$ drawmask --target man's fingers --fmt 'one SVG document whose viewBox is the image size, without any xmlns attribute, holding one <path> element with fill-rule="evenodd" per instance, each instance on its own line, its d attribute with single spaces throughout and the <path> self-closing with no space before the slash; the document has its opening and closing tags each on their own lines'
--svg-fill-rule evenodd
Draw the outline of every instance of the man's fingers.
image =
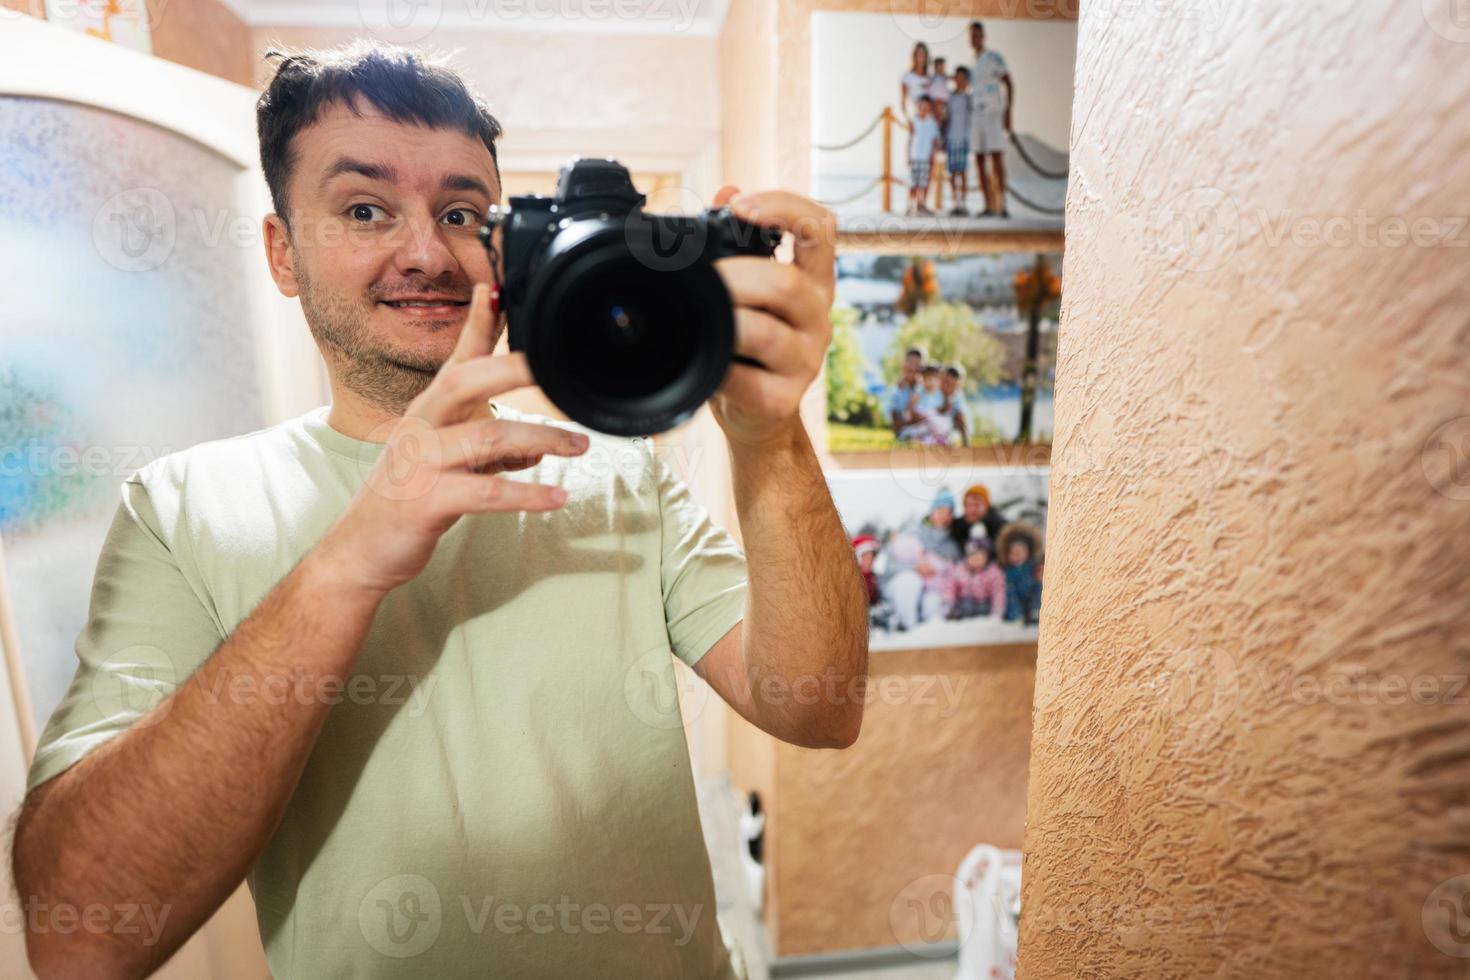
<svg viewBox="0 0 1470 980">
<path fill-rule="evenodd" d="M 427 389 L 414 399 L 405 413 L 423 419 L 436 428 L 460 421 L 486 407 L 486 401 L 497 395 L 533 384 L 534 380 L 523 352 L 514 352 L 502 355 L 484 355 L 457 362 L 446 362 Z"/>
<path fill-rule="evenodd" d="M 810 342 L 779 318 L 760 310 L 744 308 L 736 308 L 736 337 L 735 350 L 737 354 L 754 360 L 770 371 L 783 375 L 803 377 L 813 366 L 810 362 L 816 359 L 813 355 Z"/>
<path fill-rule="evenodd" d="M 827 294 L 831 295 L 835 278 L 836 222 L 832 212 L 811 200 L 786 191 L 769 191 L 740 194 L 730 201 L 730 207 L 737 217 L 764 226 L 776 227 L 793 235 L 795 264 L 817 280 Z"/>
<path fill-rule="evenodd" d="M 589 446 L 587 435 L 556 426 L 508 420 L 476 420 L 447 427 L 438 432 L 440 467 L 447 470 L 490 466 L 495 471 L 523 468 L 532 460 L 551 455 L 570 457 L 582 454 Z"/>
<path fill-rule="evenodd" d="M 806 273 L 790 265 L 774 263 L 760 257 L 738 256 L 721 260 L 716 267 L 737 305 L 766 311 L 785 321 L 791 329 L 801 329 L 795 325 L 815 325 L 824 342 L 830 334 L 829 299 Z"/>
<path fill-rule="evenodd" d="M 501 476 L 466 473 L 450 473 L 441 476 L 435 488 L 438 505 L 448 513 L 456 514 L 523 511 L 541 512 L 559 509 L 566 501 L 566 491 L 558 487 L 509 479 Z"/>
<path fill-rule="evenodd" d="M 445 365 L 466 361 L 474 357 L 489 354 L 491 350 L 492 319 L 490 309 L 490 287 L 485 284 L 476 284 L 473 288 L 466 321 L 459 336 L 455 349 L 446 361 Z"/>
</svg>

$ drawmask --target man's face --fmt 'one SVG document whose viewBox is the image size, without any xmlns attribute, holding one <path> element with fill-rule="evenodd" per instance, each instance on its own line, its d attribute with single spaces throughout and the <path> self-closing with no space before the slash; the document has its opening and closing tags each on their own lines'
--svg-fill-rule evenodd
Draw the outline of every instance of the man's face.
<svg viewBox="0 0 1470 980">
<path fill-rule="evenodd" d="M 983 518 L 987 512 L 988 508 L 984 500 L 977 494 L 967 494 L 963 502 L 963 509 L 965 520 L 971 523 L 975 522 Z"/>
<path fill-rule="evenodd" d="M 916 355 L 907 355 L 904 364 L 904 374 L 907 379 L 912 380 L 918 375 L 922 365 L 922 359 Z"/>
<path fill-rule="evenodd" d="M 970 41 L 973 49 L 978 52 L 983 49 L 985 40 L 985 34 L 983 28 L 979 27 L 972 27 L 970 30 Z"/>
<path fill-rule="evenodd" d="M 298 295 L 315 338 L 347 387 L 376 404 L 400 410 L 426 386 L 453 349 L 464 323 L 473 284 L 491 281 L 490 261 L 476 234 L 489 206 L 498 200 L 500 190 L 493 160 L 483 142 L 457 130 L 429 128 L 390 120 L 365 101 L 359 101 L 360 117 L 338 103 L 325 108 L 317 121 L 299 132 L 291 142 L 295 160 L 288 190 L 291 224 L 289 252 L 272 245 L 273 274 L 285 295 Z"/>
</svg>

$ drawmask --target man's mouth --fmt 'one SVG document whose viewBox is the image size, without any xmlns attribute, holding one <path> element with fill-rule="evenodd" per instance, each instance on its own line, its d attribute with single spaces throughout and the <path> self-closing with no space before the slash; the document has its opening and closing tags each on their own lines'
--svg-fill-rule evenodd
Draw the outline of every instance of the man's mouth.
<svg viewBox="0 0 1470 980">
<path fill-rule="evenodd" d="M 460 309 L 468 305 L 469 300 L 452 297 L 431 297 L 407 297 L 378 301 L 383 305 L 410 316 L 420 317 L 447 316 L 453 315 Z"/>
</svg>

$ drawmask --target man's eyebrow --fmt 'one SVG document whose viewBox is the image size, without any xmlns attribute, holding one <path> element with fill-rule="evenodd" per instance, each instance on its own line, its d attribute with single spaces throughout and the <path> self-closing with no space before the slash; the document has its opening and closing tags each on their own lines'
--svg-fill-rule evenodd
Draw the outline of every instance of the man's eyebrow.
<svg viewBox="0 0 1470 980">
<path fill-rule="evenodd" d="M 397 173 L 391 166 L 367 162 L 347 157 L 338 159 L 324 174 L 319 184 L 319 190 L 324 190 L 326 186 L 334 177 L 344 174 L 358 174 L 368 179 L 389 182 L 397 182 Z"/>
<path fill-rule="evenodd" d="M 494 198 L 486 184 L 478 178 L 467 175 L 456 174 L 454 175 L 446 175 L 441 182 L 441 189 L 446 190 L 478 192 L 493 200 Z"/>
</svg>

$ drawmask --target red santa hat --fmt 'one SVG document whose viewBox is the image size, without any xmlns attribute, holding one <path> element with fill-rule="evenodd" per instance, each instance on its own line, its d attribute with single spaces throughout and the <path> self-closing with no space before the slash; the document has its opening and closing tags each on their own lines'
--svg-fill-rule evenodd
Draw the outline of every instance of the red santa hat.
<svg viewBox="0 0 1470 980">
<path fill-rule="evenodd" d="M 856 536 L 852 540 L 852 545 L 857 556 L 861 557 L 864 553 L 871 552 L 876 552 L 878 549 L 878 543 L 875 537 L 871 535 L 864 534 Z"/>
</svg>

